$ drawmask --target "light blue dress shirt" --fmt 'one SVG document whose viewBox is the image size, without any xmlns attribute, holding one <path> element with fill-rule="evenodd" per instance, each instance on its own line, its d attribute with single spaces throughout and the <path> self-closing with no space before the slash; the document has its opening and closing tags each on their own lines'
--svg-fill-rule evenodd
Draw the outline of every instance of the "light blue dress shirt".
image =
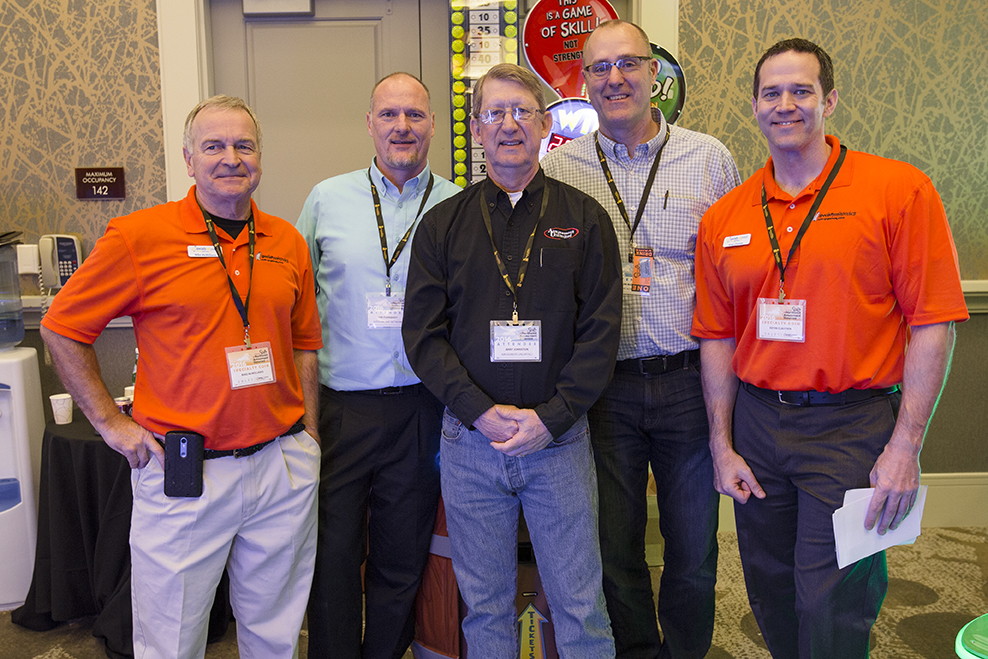
<svg viewBox="0 0 988 659">
<path fill-rule="evenodd" d="M 384 294 L 387 278 L 367 169 L 361 169 L 325 180 L 314 187 L 304 205 L 296 226 L 308 243 L 317 287 L 317 302 L 322 323 L 323 347 L 319 353 L 319 382 L 335 390 L 352 391 L 411 385 L 419 382 L 405 355 L 400 328 L 368 329 L 367 294 Z M 416 177 L 406 182 L 401 193 L 372 162 L 370 172 L 378 191 L 390 259 L 409 226 L 419 226 L 417 214 L 431 174 L 429 165 Z M 414 229 L 391 271 L 391 295 L 404 295 Z M 461 188 L 441 177 L 436 177 L 423 214 L 437 203 L 459 192 Z"/>
</svg>

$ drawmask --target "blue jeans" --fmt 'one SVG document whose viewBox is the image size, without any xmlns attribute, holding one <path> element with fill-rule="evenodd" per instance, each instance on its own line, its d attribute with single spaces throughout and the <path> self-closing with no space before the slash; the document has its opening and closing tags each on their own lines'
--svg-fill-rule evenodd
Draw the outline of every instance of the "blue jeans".
<svg viewBox="0 0 988 659">
<path fill-rule="evenodd" d="M 441 476 L 455 577 L 469 611 L 461 624 L 470 655 L 490 659 L 516 658 L 519 647 L 515 601 L 517 589 L 517 556 L 519 505 L 524 512 L 546 596 L 551 609 L 558 653 L 568 659 L 614 657 L 614 648 L 601 585 L 601 569 L 596 520 L 596 486 L 586 418 L 581 418 L 570 430 L 538 452 L 524 457 L 509 457 L 495 450 L 480 431 L 468 429 L 447 411 L 444 415 L 441 448 Z"/>
<path fill-rule="evenodd" d="M 703 659 L 711 645 L 714 618 L 719 498 L 713 486 L 713 467 L 708 445 L 709 432 L 698 369 L 694 365 L 655 376 L 618 372 L 588 415 L 598 479 L 601 554 L 603 559 L 604 589 L 619 658 L 643 658 Z M 660 530 L 664 540 L 664 563 L 656 612 L 645 550 L 647 469 L 650 463 L 655 477 Z M 664 635 L 660 641 L 657 619 Z"/>
</svg>

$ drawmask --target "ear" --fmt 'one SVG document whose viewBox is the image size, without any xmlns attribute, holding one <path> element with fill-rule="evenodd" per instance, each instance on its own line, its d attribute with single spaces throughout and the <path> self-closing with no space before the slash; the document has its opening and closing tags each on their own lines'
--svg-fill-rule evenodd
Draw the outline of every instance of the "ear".
<svg viewBox="0 0 988 659">
<path fill-rule="evenodd" d="M 194 169 L 192 163 L 192 154 L 183 146 L 183 156 L 187 166 L 187 172 L 190 177 L 195 178 Z"/>
<path fill-rule="evenodd" d="M 371 113 L 368 111 L 366 115 L 367 128 L 368 134 L 369 136 L 374 137 L 372 130 L 371 123 Z"/>
<path fill-rule="evenodd" d="M 480 132 L 480 124 L 479 120 L 475 117 L 471 117 L 470 122 L 470 126 L 471 134 L 475 143 L 483 145 Z"/>
<path fill-rule="evenodd" d="M 751 100 L 752 111 L 753 115 L 757 117 L 757 98 L 753 96 Z"/>
<path fill-rule="evenodd" d="M 832 89 L 829 95 L 825 99 L 823 116 L 828 117 L 832 115 L 838 104 L 838 93 L 836 89 Z"/>
<path fill-rule="evenodd" d="M 541 138 L 544 139 L 548 136 L 550 132 L 552 127 L 553 121 L 552 115 L 547 111 L 542 114 Z"/>
<path fill-rule="evenodd" d="M 435 132 L 435 112 L 431 113 L 431 124 L 430 137 L 433 137 Z"/>
<path fill-rule="evenodd" d="M 655 87 L 660 66 L 658 60 L 652 58 L 649 63 L 651 84 L 654 89 L 654 85 Z"/>
</svg>

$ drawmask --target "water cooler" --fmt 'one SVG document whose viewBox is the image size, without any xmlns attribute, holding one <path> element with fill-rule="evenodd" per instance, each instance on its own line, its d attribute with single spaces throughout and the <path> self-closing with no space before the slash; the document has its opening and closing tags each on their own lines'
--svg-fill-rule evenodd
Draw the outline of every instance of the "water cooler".
<svg viewBox="0 0 988 659">
<path fill-rule="evenodd" d="M 40 446 L 44 431 L 44 415 L 37 352 L 34 348 L 17 347 L 0 350 L 0 558 L 0 610 L 13 609 L 23 604 L 31 584 L 36 545 L 37 503 L 32 464 L 32 446 L 37 454 L 34 462 L 40 461 Z"/>
</svg>

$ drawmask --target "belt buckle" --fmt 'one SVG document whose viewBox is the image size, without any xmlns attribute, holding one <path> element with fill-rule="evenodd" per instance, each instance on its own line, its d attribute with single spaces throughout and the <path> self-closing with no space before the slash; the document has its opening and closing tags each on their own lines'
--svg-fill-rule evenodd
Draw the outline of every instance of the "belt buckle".
<svg viewBox="0 0 988 659">
<path fill-rule="evenodd" d="M 801 397 L 801 402 L 791 402 L 784 399 L 783 395 L 784 391 L 778 390 L 780 391 L 776 391 L 780 404 L 792 406 L 804 406 L 810 404 L 809 395 L 807 392 L 799 392 Z"/>
<path fill-rule="evenodd" d="M 253 447 L 248 447 L 248 449 L 237 449 L 233 449 L 233 458 L 238 459 L 244 457 L 246 457 L 251 454 L 246 452 L 249 448 Z"/>
</svg>

